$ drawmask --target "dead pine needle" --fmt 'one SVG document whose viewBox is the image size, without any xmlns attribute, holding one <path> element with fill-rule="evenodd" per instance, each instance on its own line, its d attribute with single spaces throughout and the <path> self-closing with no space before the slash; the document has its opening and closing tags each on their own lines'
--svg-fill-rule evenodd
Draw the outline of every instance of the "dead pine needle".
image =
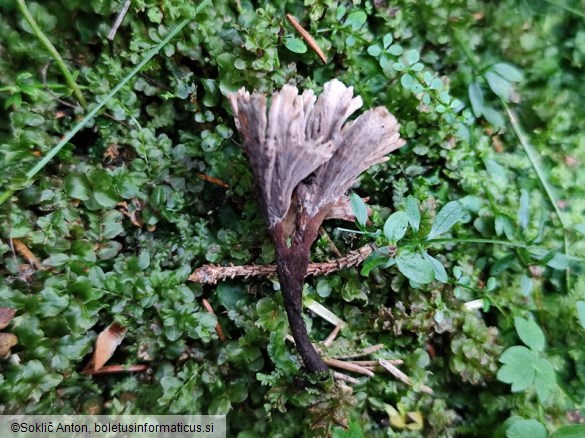
<svg viewBox="0 0 585 438">
<path fill-rule="evenodd" d="M 221 326 L 218 321 L 216 325 L 216 331 L 220 340 L 223 342 L 227 339 L 226 338 L 224 334 Z M 215 313 L 208 300 L 204 299 L 202 299 L 202 303 L 207 312 L 213 314 L 211 315 L 215 315 Z"/>
<path fill-rule="evenodd" d="M 287 14 L 286 17 L 289 22 L 295 29 L 305 41 L 309 46 L 326 65 L 327 59 L 325 55 L 321 49 L 313 38 L 298 22 L 295 17 L 290 14 Z"/>
<path fill-rule="evenodd" d="M 18 239 L 11 239 L 15 250 L 32 265 L 33 265 L 35 269 L 40 270 L 44 268 L 38 259 L 22 241 Z"/>
<path fill-rule="evenodd" d="M 200 180 L 206 181 L 224 188 L 229 188 L 229 185 L 223 181 L 215 177 L 214 177 L 200 173 L 198 173 L 197 176 Z"/>
</svg>

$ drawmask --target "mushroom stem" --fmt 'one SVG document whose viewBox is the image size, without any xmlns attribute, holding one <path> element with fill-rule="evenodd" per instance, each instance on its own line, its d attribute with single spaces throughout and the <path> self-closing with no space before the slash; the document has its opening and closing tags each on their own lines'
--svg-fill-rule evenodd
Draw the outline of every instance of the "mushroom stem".
<svg viewBox="0 0 585 438">
<path fill-rule="evenodd" d="M 296 215 L 296 227 L 292 236 L 287 235 L 284 222 L 280 222 L 272 231 L 276 247 L 277 259 L 277 272 L 280 283 L 289 324 L 297 349 L 307 370 L 312 373 L 327 372 L 329 369 L 311 343 L 302 315 L 303 311 L 302 298 L 304 281 L 310 260 L 310 248 L 317 236 L 324 214 L 313 217 L 307 217 L 300 208 Z"/>
<path fill-rule="evenodd" d="M 285 307 L 291 331 L 298 351 L 307 370 L 312 373 L 327 372 L 328 368 L 314 348 L 308 335 L 302 314 L 303 309 L 302 302 L 303 284 L 309 262 L 309 253 L 308 249 L 301 245 L 290 248 L 278 248 L 277 271 L 280 282 Z"/>
</svg>

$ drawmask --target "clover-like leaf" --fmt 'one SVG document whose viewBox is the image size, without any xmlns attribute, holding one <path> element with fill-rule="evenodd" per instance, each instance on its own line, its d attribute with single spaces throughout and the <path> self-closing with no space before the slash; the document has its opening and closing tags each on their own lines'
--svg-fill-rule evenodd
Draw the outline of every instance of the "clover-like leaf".
<svg viewBox="0 0 585 438">
<path fill-rule="evenodd" d="M 532 320 L 524 319 L 517 316 L 514 320 L 514 324 L 517 332 L 521 340 L 530 348 L 540 352 L 544 350 L 545 344 L 545 337 L 541 328 Z"/>
<path fill-rule="evenodd" d="M 531 350 L 523 346 L 514 346 L 509 348 L 501 355 L 500 360 L 504 365 L 500 369 L 497 374 L 498 380 L 512 385 L 511 390 L 514 392 L 519 392 L 525 390 L 533 384 L 536 374 L 533 364 L 537 358 L 536 354 Z"/>
</svg>

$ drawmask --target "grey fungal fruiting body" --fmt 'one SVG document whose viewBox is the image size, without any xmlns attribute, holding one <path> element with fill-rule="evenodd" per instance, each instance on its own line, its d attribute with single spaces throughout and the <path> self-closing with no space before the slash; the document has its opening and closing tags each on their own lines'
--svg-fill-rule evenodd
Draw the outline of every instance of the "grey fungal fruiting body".
<svg viewBox="0 0 585 438">
<path fill-rule="evenodd" d="M 405 144 L 399 135 L 399 124 L 384 106 L 370 109 L 354 120 L 347 122 L 347 118 L 363 105 L 361 97 L 353 97 L 353 89 L 335 79 L 325 84 L 323 93 L 317 98 L 311 90 L 306 90 L 300 95 L 296 87 L 287 85 L 273 94 L 269 106 L 265 94 L 247 92 L 244 88 L 228 96 L 234 113 L 236 127 L 244 137 L 244 149 L 249 159 L 257 187 L 260 205 L 276 247 L 277 269 L 290 326 L 297 348 L 305 366 L 309 372 L 326 372 L 328 368 L 311 344 L 302 316 L 302 296 L 303 284 L 310 258 L 310 248 L 324 219 L 349 204 L 345 194 L 360 174 L 372 165 L 386 161 L 386 155 Z"/>
</svg>

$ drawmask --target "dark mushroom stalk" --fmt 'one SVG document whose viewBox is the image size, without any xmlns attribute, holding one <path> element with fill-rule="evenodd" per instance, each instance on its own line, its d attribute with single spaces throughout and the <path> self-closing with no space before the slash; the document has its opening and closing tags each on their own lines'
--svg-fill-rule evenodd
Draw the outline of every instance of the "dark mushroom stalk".
<svg viewBox="0 0 585 438">
<path fill-rule="evenodd" d="M 337 79 L 324 84 L 324 90 L 318 99 L 310 89 L 300 94 L 296 87 L 287 85 L 273 94 L 269 106 L 266 95 L 258 93 L 249 94 L 244 88 L 228 96 L 234 113 L 236 127 L 244 137 L 244 147 L 250 161 L 258 192 L 258 199 L 276 247 L 277 270 L 290 327 L 298 351 L 307 370 L 314 373 L 328 371 L 328 368 L 312 345 L 302 317 L 302 296 L 303 284 L 310 258 L 310 248 L 317 236 L 321 222 L 335 212 L 347 211 L 348 198 L 344 195 L 361 173 L 371 166 L 386 160 L 385 155 L 405 144 L 398 134 L 399 126 L 395 118 L 382 106 L 367 111 L 353 121 L 346 122 L 347 118 L 363 105 L 361 97 L 353 97 L 353 87 L 347 87 Z"/>
</svg>

